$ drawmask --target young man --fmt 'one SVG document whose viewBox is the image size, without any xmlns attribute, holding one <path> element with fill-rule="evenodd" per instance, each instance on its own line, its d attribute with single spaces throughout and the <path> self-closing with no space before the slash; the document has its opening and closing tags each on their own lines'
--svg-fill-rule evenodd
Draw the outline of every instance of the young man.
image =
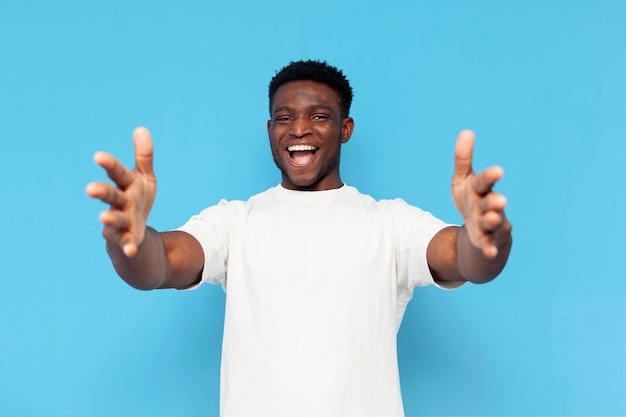
<svg viewBox="0 0 626 417">
<path fill-rule="evenodd" d="M 511 226 L 504 214 L 505 198 L 491 190 L 504 172 L 496 166 L 475 175 L 471 167 L 474 134 L 464 130 L 456 143 L 452 196 L 465 224 L 461 227 L 451 226 L 401 200 L 376 201 L 342 182 L 339 170 L 341 145 L 349 140 L 355 124 L 349 113 L 353 94 L 347 78 L 336 68 L 318 61 L 298 61 L 282 69 L 270 82 L 270 119 L 267 126 L 273 158 L 282 175 L 281 184 L 245 201 L 224 201 L 201 212 L 176 231 L 160 233 L 145 225 L 155 197 L 156 182 L 152 169 L 152 144 L 148 130 L 139 127 L 134 133 L 136 165 L 132 172 L 107 153 L 97 152 L 94 160 L 103 167 L 115 184 L 93 183 L 87 186 L 87 194 L 111 205 L 100 217 L 109 254 L 119 275 L 135 288 L 192 288 L 203 282 L 220 283 L 227 291 L 221 378 L 221 415 L 226 416 L 403 416 L 396 352 L 396 334 L 414 287 L 431 284 L 452 289 L 467 281 L 482 283 L 492 280 L 504 267 L 511 245 Z"/>
</svg>

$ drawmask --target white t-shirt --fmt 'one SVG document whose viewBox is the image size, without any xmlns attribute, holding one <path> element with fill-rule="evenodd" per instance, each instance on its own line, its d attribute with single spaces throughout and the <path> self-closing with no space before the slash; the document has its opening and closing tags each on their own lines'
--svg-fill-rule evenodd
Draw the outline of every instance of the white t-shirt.
<svg viewBox="0 0 626 417">
<path fill-rule="evenodd" d="M 205 260 L 202 281 L 222 284 L 227 293 L 222 357 L 220 407 L 222 416 L 342 416 L 403 416 L 403 409 L 399 381 L 396 344 L 397 332 L 414 287 L 434 283 L 427 264 L 426 251 L 431 238 L 447 224 L 399 199 L 377 201 L 348 185 L 334 190 L 311 192 L 294 191 L 278 186 L 243 201 L 223 201 L 191 218 L 181 229 L 197 238 L 204 250 Z"/>
</svg>

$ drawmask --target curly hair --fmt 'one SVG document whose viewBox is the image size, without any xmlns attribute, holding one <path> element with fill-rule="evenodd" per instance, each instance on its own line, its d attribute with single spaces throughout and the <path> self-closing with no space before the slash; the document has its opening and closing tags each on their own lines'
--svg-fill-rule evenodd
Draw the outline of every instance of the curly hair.
<svg viewBox="0 0 626 417">
<path fill-rule="evenodd" d="M 275 94 L 279 87 L 286 83 L 293 81 L 309 80 L 325 84 L 332 88 L 336 92 L 340 98 L 340 108 L 342 117 L 348 117 L 353 97 L 353 91 L 348 80 L 345 76 L 342 71 L 324 61 L 308 60 L 306 61 L 293 61 L 276 73 L 269 83 L 269 110 L 271 115 L 274 94 Z"/>
</svg>

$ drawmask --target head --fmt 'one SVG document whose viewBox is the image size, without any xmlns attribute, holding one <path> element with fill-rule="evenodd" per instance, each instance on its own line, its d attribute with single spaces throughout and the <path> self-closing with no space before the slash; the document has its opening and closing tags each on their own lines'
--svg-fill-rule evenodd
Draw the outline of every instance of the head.
<svg viewBox="0 0 626 417">
<path fill-rule="evenodd" d="M 348 117 L 353 97 L 353 91 L 348 80 L 341 70 L 324 62 L 311 60 L 291 62 L 280 70 L 271 80 L 269 86 L 269 110 L 271 115 L 274 96 L 277 90 L 284 84 L 294 81 L 313 81 L 325 84 L 333 89 L 339 97 L 342 117 Z"/>
<path fill-rule="evenodd" d="M 274 161 L 282 173 L 283 187 L 300 190 L 321 190 L 337 188 L 343 185 L 339 176 L 340 146 L 349 140 L 355 124 L 349 114 L 352 97 L 352 90 L 347 79 L 340 70 L 323 62 L 313 61 L 292 62 L 277 73 L 269 84 L 270 119 L 267 126 Z"/>
</svg>

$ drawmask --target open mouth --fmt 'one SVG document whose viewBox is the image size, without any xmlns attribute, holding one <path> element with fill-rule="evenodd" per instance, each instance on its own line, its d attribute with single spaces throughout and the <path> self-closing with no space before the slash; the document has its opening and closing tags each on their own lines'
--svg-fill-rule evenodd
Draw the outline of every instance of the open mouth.
<svg viewBox="0 0 626 417">
<path fill-rule="evenodd" d="M 292 145 L 286 148 L 290 157 L 295 164 L 300 166 L 305 165 L 309 163 L 313 160 L 315 154 L 318 148 L 314 146 L 310 145 Z"/>
</svg>

